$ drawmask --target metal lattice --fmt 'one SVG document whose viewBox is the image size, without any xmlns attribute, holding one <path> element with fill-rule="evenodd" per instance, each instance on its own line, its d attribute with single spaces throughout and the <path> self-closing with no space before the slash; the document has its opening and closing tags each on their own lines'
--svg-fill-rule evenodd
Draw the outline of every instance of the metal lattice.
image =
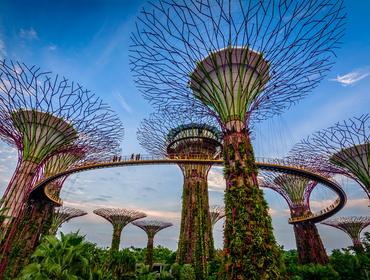
<svg viewBox="0 0 370 280">
<path fill-rule="evenodd" d="M 221 135 L 214 123 L 208 118 L 204 118 L 200 121 L 194 121 L 198 119 L 188 115 L 175 115 L 163 112 L 160 114 L 151 114 L 149 118 L 143 120 L 138 130 L 137 135 L 140 144 L 152 155 L 164 157 L 169 157 L 188 153 L 191 154 L 200 154 L 200 149 L 193 151 L 193 147 L 197 146 L 200 147 L 207 146 L 207 144 L 212 147 L 209 152 L 209 155 L 212 159 L 217 151 L 210 151 L 219 147 L 221 144 Z"/>
<path fill-rule="evenodd" d="M 138 219 L 140 219 L 146 217 L 146 214 L 143 213 L 138 211 L 134 210 L 119 208 L 101 208 L 93 211 L 93 213 L 102 217 L 109 221 L 113 226 L 121 226 L 123 227 L 132 222 Z"/>
<path fill-rule="evenodd" d="M 210 213 L 212 226 L 213 226 L 220 220 L 225 217 L 225 211 L 224 207 L 217 205 L 212 205 L 210 208 Z"/>
<path fill-rule="evenodd" d="M 291 153 L 291 157 L 300 158 L 302 162 L 322 172 L 345 175 L 353 179 L 360 184 L 370 199 L 370 115 L 366 114 L 359 117 L 355 117 L 345 121 L 336 124 L 326 129 L 317 132 L 303 140 L 294 147 Z"/>
<path fill-rule="evenodd" d="M 0 64 L 0 138 L 4 141 L 18 149 L 19 158 L 16 170 L 4 194 L 3 207 L 8 209 L 6 214 L 11 217 L 18 217 L 22 207 L 26 201 L 41 164 L 51 156 L 57 153 L 78 151 L 82 150 L 86 158 L 94 153 L 108 152 L 119 148 L 119 142 L 123 134 L 123 128 L 119 119 L 105 103 L 98 97 L 86 90 L 80 85 L 62 77 L 45 72 L 34 66 L 30 67 L 21 63 L 2 60 Z M 3 228 L 8 225 L 3 224 Z"/>
<path fill-rule="evenodd" d="M 131 223 L 140 228 L 146 232 L 148 236 L 153 237 L 154 237 L 155 234 L 164 229 L 173 225 L 172 223 L 159 221 L 155 220 L 143 220 L 139 221 L 135 221 Z"/>
<path fill-rule="evenodd" d="M 280 0 L 255 1 L 221 0 L 163 0 L 156 2 L 150 2 L 141 12 L 136 25 L 136 31 L 132 35 L 131 56 L 130 60 L 136 83 L 146 98 L 157 107 L 168 110 L 181 111 L 197 115 L 213 115 L 223 124 L 235 119 L 247 124 L 251 121 L 258 121 L 282 112 L 300 99 L 318 85 L 333 64 L 333 58 L 344 31 L 344 14 L 342 1 L 319 0 L 300 0 L 296 1 Z"/>
<path fill-rule="evenodd" d="M 370 216 L 351 216 L 347 217 L 339 217 L 335 219 L 325 220 L 322 224 L 328 225 L 339 229 L 347 233 L 355 243 L 360 240 L 360 237 L 361 231 L 370 225 Z"/>
<path fill-rule="evenodd" d="M 70 207 L 63 206 L 56 209 L 55 210 L 52 219 L 52 224 L 50 230 L 50 234 L 55 234 L 59 227 L 64 223 L 74 218 L 86 215 L 88 213 L 82 210 Z"/>
</svg>

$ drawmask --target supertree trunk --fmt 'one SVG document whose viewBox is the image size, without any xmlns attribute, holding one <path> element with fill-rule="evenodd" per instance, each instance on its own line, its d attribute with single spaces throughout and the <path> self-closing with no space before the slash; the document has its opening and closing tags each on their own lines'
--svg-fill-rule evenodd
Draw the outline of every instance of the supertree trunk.
<svg viewBox="0 0 370 280">
<path fill-rule="evenodd" d="M 147 248 L 145 264 L 148 265 L 150 270 L 152 270 L 153 262 L 153 255 L 154 239 L 154 235 L 148 235 Z"/>
<path fill-rule="evenodd" d="M 121 225 L 115 225 L 113 229 L 113 233 L 111 246 L 111 250 L 114 251 L 118 251 L 119 249 L 120 242 L 121 238 L 121 234 L 123 229 L 123 226 Z"/>
<path fill-rule="evenodd" d="M 54 207 L 52 203 L 39 199 L 38 199 L 28 201 L 25 211 L 23 211 L 21 221 L 17 228 L 17 230 L 14 234 L 14 242 L 9 254 L 10 254 L 8 268 L 4 276 L 13 279 L 17 276 L 22 268 L 27 265 L 30 258 L 39 243 L 42 232 L 49 227 L 47 220 L 46 222 L 47 217 L 51 215 Z"/>
<path fill-rule="evenodd" d="M 353 246 L 354 250 L 358 253 L 362 253 L 364 252 L 364 248 L 362 244 L 360 239 L 359 238 L 355 238 L 351 241 L 353 241 Z"/>
<path fill-rule="evenodd" d="M 294 224 L 294 231 L 295 235 L 298 254 L 298 260 L 300 264 L 305 264 L 312 263 L 326 265 L 329 260 L 321 239 L 315 224 L 310 222 L 303 222 Z"/>
<path fill-rule="evenodd" d="M 160 231 L 168 227 L 172 226 L 172 223 L 164 222 L 153 220 L 145 220 L 143 221 L 136 221 L 132 222 L 132 224 L 140 228 L 146 232 L 148 239 L 147 244 L 145 264 L 149 266 L 150 271 L 152 270 L 153 264 L 153 250 L 154 236 Z"/>
<path fill-rule="evenodd" d="M 226 218 L 224 230 L 224 263 L 225 279 L 279 279 L 279 256 L 280 252 L 275 241 L 267 204 L 257 183 L 257 169 L 255 163 L 253 151 L 250 141 L 249 134 L 242 131 L 229 131 L 225 132 L 224 143 L 224 160 L 225 168 L 224 172 L 226 181 L 225 204 L 225 208 Z"/>
<path fill-rule="evenodd" d="M 186 176 L 184 171 L 184 180 L 182 210 L 180 234 L 177 256 L 177 262 L 180 264 L 193 264 L 198 279 L 203 279 L 207 277 L 207 263 L 213 256 L 213 252 L 214 248 L 213 243 L 212 226 L 209 211 L 208 193 L 207 176 L 205 171 L 205 176 L 199 176 L 199 174 L 194 174 L 190 177 Z"/>
<path fill-rule="evenodd" d="M 39 164 L 34 162 L 21 159 L 6 190 L 4 194 L 3 199 L 2 207 L 6 209 L 4 215 L 9 218 L 5 219 L 2 225 L 2 230 L 5 232 L 10 225 L 16 216 L 20 213 L 21 209 L 20 207 L 23 206 L 23 202 L 27 199 L 28 194 L 32 185 L 32 182 L 35 176 L 35 172 Z"/>
</svg>

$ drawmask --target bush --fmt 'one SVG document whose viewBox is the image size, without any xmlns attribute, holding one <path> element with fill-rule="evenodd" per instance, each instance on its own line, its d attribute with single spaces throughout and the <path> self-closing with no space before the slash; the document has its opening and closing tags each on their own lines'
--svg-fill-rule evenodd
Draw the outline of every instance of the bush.
<svg viewBox="0 0 370 280">
<path fill-rule="evenodd" d="M 162 271 L 159 276 L 159 279 L 162 280 L 173 280 L 174 278 L 171 274 L 170 272 L 166 271 Z"/>
<path fill-rule="evenodd" d="M 347 280 L 366 280 L 370 279 L 370 258 L 367 257 L 366 254 L 354 254 L 348 250 L 334 250 L 330 258 L 330 262 L 334 269 L 339 273 L 340 279 Z"/>
<path fill-rule="evenodd" d="M 180 273 L 181 267 L 178 263 L 174 263 L 171 267 L 171 273 L 174 278 L 175 279 L 179 280 L 180 278 Z"/>
<path fill-rule="evenodd" d="M 171 266 L 174 262 L 175 264 L 176 256 L 176 252 L 173 251 L 167 248 L 160 246 L 158 246 L 153 249 L 153 261 L 159 263 L 170 264 Z M 129 249 L 131 253 L 135 258 L 138 263 L 143 263 L 145 262 L 146 252 L 146 248 L 142 249 L 142 248 L 129 247 L 131 248 Z"/>
<path fill-rule="evenodd" d="M 136 260 L 133 254 L 127 249 L 122 250 L 118 251 L 105 250 L 96 248 L 95 253 L 94 260 L 92 265 L 101 269 L 104 273 L 108 273 L 112 274 L 112 279 L 125 279 L 129 277 L 135 277 L 135 272 Z"/>
<path fill-rule="evenodd" d="M 79 235 L 78 233 L 73 233 L 65 235 L 62 232 L 61 236 L 61 240 L 59 240 L 54 236 L 46 236 L 34 253 L 31 258 L 31 263 L 25 267 L 22 271 L 19 279 L 58 279 L 62 280 L 79 279 L 112 279 L 107 273 L 103 274 L 101 270 L 93 265 L 94 247 L 93 245 L 84 241 L 84 237 Z"/>
<path fill-rule="evenodd" d="M 297 273 L 302 279 L 303 280 L 337 280 L 339 279 L 339 275 L 330 265 L 326 266 L 315 264 L 309 264 L 305 265 L 301 265 L 297 266 Z"/>
<path fill-rule="evenodd" d="M 195 276 L 194 268 L 189 264 L 184 264 L 181 269 L 180 272 L 180 280 L 194 280 L 196 279 Z"/>
</svg>

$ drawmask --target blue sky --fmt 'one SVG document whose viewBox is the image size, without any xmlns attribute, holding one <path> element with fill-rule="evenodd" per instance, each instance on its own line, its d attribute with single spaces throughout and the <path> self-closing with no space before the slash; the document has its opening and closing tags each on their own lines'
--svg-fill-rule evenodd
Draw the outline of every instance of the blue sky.
<svg viewBox="0 0 370 280">
<path fill-rule="evenodd" d="M 129 35 L 133 30 L 136 17 L 145 0 L 80 1 L 20 1 L 0 0 L 0 58 L 9 58 L 50 70 L 78 82 L 104 99 L 119 115 L 125 126 L 125 136 L 122 142 L 123 154 L 145 153 L 136 140 L 136 130 L 142 118 L 147 117 L 152 110 L 135 87 L 129 68 L 128 50 L 130 43 Z M 347 28 L 341 49 L 337 53 L 337 62 L 320 86 L 298 104 L 282 115 L 258 124 L 255 129 L 254 145 L 257 156 L 275 157 L 284 156 L 295 143 L 312 133 L 347 118 L 369 112 L 370 96 L 370 20 L 369 14 L 370 2 L 366 0 L 351 1 L 347 0 L 345 4 L 347 15 Z M 139 209 L 147 213 L 150 218 L 172 221 L 174 226 L 159 233 L 155 243 L 175 249 L 177 244 L 181 203 L 182 177 L 179 167 L 173 166 L 143 166 L 91 171 L 70 177 L 65 184 L 62 194 L 65 204 L 87 210 L 91 214 L 71 221 L 61 228 L 66 232 L 79 229 L 88 239 L 102 246 L 109 246 L 111 238 L 111 226 L 101 218 L 91 213 L 95 207 L 119 207 Z M 286 248 L 295 248 L 292 227 L 287 222 L 289 214 L 284 200 L 276 194 L 267 190 L 266 197 L 271 209 L 276 239 Z M 349 204 L 337 215 L 369 215 L 368 201 L 358 185 L 346 178 L 338 178 L 348 192 Z M 1 142 L 0 147 L 0 192 L 4 191 L 16 164 L 17 152 Z M 350 245 L 350 240 L 341 232 L 326 226 L 318 225 L 325 247 L 329 250 Z M 212 168 L 209 178 L 211 204 L 223 204 L 223 191 L 222 168 Z M 146 237 L 143 231 L 130 225 L 123 230 L 121 246 L 146 246 Z M 319 208 L 327 204 L 333 197 L 332 193 L 320 186 L 313 194 L 313 206 Z M 222 220 L 214 230 L 216 247 L 222 247 Z"/>
</svg>

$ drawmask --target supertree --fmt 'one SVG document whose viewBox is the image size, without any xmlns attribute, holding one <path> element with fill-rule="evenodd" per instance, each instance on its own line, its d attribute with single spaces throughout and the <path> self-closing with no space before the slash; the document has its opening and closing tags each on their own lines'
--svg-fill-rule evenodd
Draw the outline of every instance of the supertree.
<svg viewBox="0 0 370 280">
<path fill-rule="evenodd" d="M 108 145 L 103 149 L 107 151 L 113 147 L 115 148 L 122 135 L 123 129 L 120 120 L 102 100 L 77 83 L 72 82 L 65 78 L 45 72 L 34 66 L 30 67 L 21 63 L 2 60 L 0 64 L 0 136 L 3 141 L 17 148 L 18 152 L 18 164 L 11 180 L 4 194 L 2 206 L 8 218 L 1 223 L 1 230 L 6 233 L 1 241 L 1 256 L 0 275 L 5 269 L 8 262 L 8 253 L 11 248 L 15 248 L 14 239 L 17 234 L 17 230 L 21 229 L 20 223 L 24 220 L 28 197 L 33 185 L 38 178 L 39 171 L 44 162 L 55 154 L 72 153 L 84 150 L 87 156 L 103 146 L 99 143 L 103 142 Z"/>
<path fill-rule="evenodd" d="M 55 235 L 59 227 L 64 223 L 74 218 L 79 217 L 86 215 L 88 213 L 82 210 L 70 207 L 63 206 L 55 209 L 55 212 L 53 213 L 52 224 L 49 230 L 49 234 L 54 235 Z"/>
<path fill-rule="evenodd" d="M 134 210 L 119 208 L 101 208 L 93 211 L 93 213 L 102 217 L 109 221 L 113 227 L 113 232 L 111 248 L 112 251 L 118 251 L 120 243 L 121 237 L 121 233 L 124 227 L 128 224 L 138 219 L 146 217 L 146 214 Z"/>
<path fill-rule="evenodd" d="M 151 220 L 147 220 L 143 221 L 136 221 L 131 223 L 133 224 L 145 231 L 148 237 L 147 246 L 146 259 L 144 264 L 149 265 L 150 270 L 151 269 L 153 265 L 153 254 L 154 236 L 160 231 L 164 229 L 173 225 L 172 223 L 159 221 Z"/>
<path fill-rule="evenodd" d="M 225 279 L 236 279 L 242 277 L 249 279 L 260 279 L 278 276 L 279 254 L 272 231 L 271 220 L 267 211 L 267 205 L 257 184 L 257 171 L 250 139 L 251 123 L 282 112 L 318 85 L 333 63 L 332 59 L 344 30 L 344 19 L 343 4 L 341 0 L 268 0 L 264 1 L 214 0 L 160 0 L 154 3 L 150 2 L 138 18 L 137 29 L 132 35 L 131 62 L 137 85 L 151 103 L 163 110 L 191 112 L 195 116 L 210 115 L 216 118 L 223 130 L 226 189 L 225 196 L 226 221 L 224 231 L 224 259 Z"/>
<path fill-rule="evenodd" d="M 48 234 L 53 223 L 53 217 L 54 209 L 62 204 L 60 197 L 60 192 L 68 176 L 63 176 L 62 178 L 55 180 L 47 185 L 45 189 L 46 196 L 42 193 L 32 193 L 27 202 L 25 208 L 24 218 L 19 224 L 15 239 L 19 239 L 19 244 L 23 242 L 22 248 L 26 255 L 23 255 L 18 252 L 18 260 L 27 260 L 27 254 L 32 253 L 37 246 L 42 234 Z M 36 182 L 45 178 L 67 170 L 76 167 L 93 162 L 106 161 L 112 158 L 112 154 L 116 154 L 117 151 L 112 144 L 109 147 L 106 142 L 102 140 L 100 144 L 105 148 L 111 147 L 112 151 L 98 150 L 97 147 L 86 147 L 87 149 L 77 149 L 69 151 L 62 151 L 47 158 L 40 166 Z"/>
<path fill-rule="evenodd" d="M 211 220 L 209 211 L 208 190 L 207 176 L 212 164 L 182 163 L 178 165 L 182 171 L 184 180 L 182 198 L 182 208 L 180 234 L 177 253 L 177 262 L 181 264 L 188 263 L 194 265 L 196 274 L 199 279 L 206 277 L 207 271 L 207 261 L 213 258 L 213 240 Z M 152 114 L 149 119 L 144 120 L 138 130 L 138 138 L 139 142 L 147 151 L 156 156 L 170 158 L 195 159 L 213 159 L 219 155 L 221 146 L 220 137 L 220 133 L 212 124 L 209 120 L 203 118 L 201 122 L 193 122 L 192 116 L 176 116 L 166 113 L 160 114 Z"/>
<path fill-rule="evenodd" d="M 341 174 L 351 178 L 357 182 L 363 189 L 370 200 L 370 115 L 366 114 L 359 117 L 354 117 L 348 120 L 336 123 L 335 125 L 321 131 L 317 132 L 303 140 L 294 147 L 292 151 L 292 157 L 299 158 L 316 169 L 335 174 Z"/>
<path fill-rule="evenodd" d="M 259 182 L 260 187 L 270 188 L 280 194 L 286 201 L 289 207 L 292 218 L 303 216 L 311 213 L 309 200 L 312 192 L 317 185 L 317 182 L 310 180 L 306 178 L 291 174 L 282 174 L 265 171 L 260 174 L 261 179 Z M 308 221 L 302 221 L 304 222 L 294 223 L 293 226 L 298 254 L 298 259 L 299 263 L 304 264 L 310 263 L 327 264 L 329 260 L 315 223 Z"/>
<path fill-rule="evenodd" d="M 99 98 L 82 88 L 79 84 L 71 82 L 66 79 L 43 72 L 35 66 L 29 67 L 23 64 L 11 62 L 7 64 L 4 59 L 0 64 L 0 105 L 1 109 L 0 118 L 0 136 L 4 141 L 17 148 L 19 153 L 19 159 L 16 171 L 3 197 L 4 201 L 2 206 L 7 209 L 8 216 L 16 216 L 29 191 L 37 169 L 41 162 L 51 155 L 61 150 L 71 150 L 84 144 L 88 141 L 91 145 L 98 145 L 99 141 L 105 138 L 117 139 L 121 134 L 122 126 L 120 121 L 116 115 L 112 114 L 111 109 Z"/>
<path fill-rule="evenodd" d="M 329 220 L 322 222 L 322 224 L 328 225 L 334 227 L 343 231 L 349 235 L 352 240 L 354 249 L 359 252 L 363 252 L 363 247 L 360 238 L 361 231 L 370 225 L 370 217 L 368 216 L 350 216 L 348 217 L 341 217 Z"/>
<path fill-rule="evenodd" d="M 225 217 L 225 211 L 224 207 L 222 207 L 218 205 L 214 205 L 210 207 L 210 211 L 211 221 L 212 227 L 214 227 L 216 223 L 220 220 Z"/>
</svg>

